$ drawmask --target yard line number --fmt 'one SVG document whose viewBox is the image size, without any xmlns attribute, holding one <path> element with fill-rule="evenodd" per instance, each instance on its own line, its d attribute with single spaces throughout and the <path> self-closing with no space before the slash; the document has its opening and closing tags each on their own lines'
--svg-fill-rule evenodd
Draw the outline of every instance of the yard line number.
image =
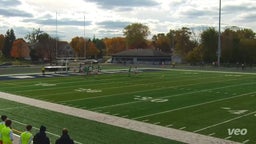
<svg viewBox="0 0 256 144">
<path fill-rule="evenodd" d="M 155 98 L 143 96 L 140 96 L 136 95 L 135 97 L 134 95 L 134 100 L 143 101 L 145 101 L 155 103 L 161 103 L 169 101 L 167 100 L 169 99 Z"/>
</svg>

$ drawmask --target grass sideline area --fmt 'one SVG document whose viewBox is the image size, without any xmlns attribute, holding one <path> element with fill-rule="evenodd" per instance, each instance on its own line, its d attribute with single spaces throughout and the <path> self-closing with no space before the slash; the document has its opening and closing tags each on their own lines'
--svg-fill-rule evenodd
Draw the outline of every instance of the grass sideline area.
<svg viewBox="0 0 256 144">
<path fill-rule="evenodd" d="M 157 144 L 171 144 L 169 143 L 177 144 L 181 144 L 181 143 L 158 137 L 153 136 L 146 134 L 128 130 L 100 123 L 66 115 L 34 107 L 29 106 L 6 100 L 1 99 L 0 104 L 0 113 L 8 114 L 8 116 L 13 122 L 12 127 L 16 130 L 14 131 L 17 135 L 22 131 L 24 131 L 26 125 L 29 124 L 33 125 L 32 133 L 36 134 L 39 130 L 40 125 L 45 125 L 47 128 L 47 134 L 52 142 L 50 143 L 55 143 L 55 140 L 61 135 L 61 131 L 64 127 L 69 129 L 70 136 L 74 139 L 76 144 L 101 144 L 105 143 L 118 144 L 122 143 L 123 144 L 150 144 L 148 143 Z"/>
<path fill-rule="evenodd" d="M 16 80 L 9 80 L 1 81 L 0 86 L 0 91 L 6 92 L 47 101 L 98 112 L 127 118 L 145 122 L 202 134 L 245 143 L 256 143 L 254 125 L 256 110 L 256 92 L 255 88 L 256 84 L 256 75 L 252 73 L 224 72 L 209 71 L 207 72 L 195 70 L 169 70 L 165 71 L 143 72 L 138 74 L 134 74 L 129 77 L 127 73 L 100 75 L 63 77 L 34 79 Z M 38 123 L 44 123 L 51 128 L 49 131 L 58 134 L 64 125 L 54 129 L 54 125 L 59 122 L 61 123 L 67 119 L 66 126 L 71 122 L 69 117 L 65 118 L 60 114 L 51 114 L 51 112 L 44 114 L 41 109 L 37 112 L 36 108 L 20 106 L 19 105 L 3 111 L 13 111 L 11 116 L 21 123 L 29 123 L 29 120 L 24 122 L 25 118 L 31 116 L 39 114 L 43 114 L 40 119 L 33 117 L 31 121 L 41 121 Z M 233 129 L 246 129 L 247 133 L 244 135 L 230 135 L 229 132 Z M 94 134 L 101 137 L 101 135 L 95 133 L 86 139 L 95 138 Z M 125 136 L 126 132 L 121 133 L 119 128 L 116 133 Z M 157 143 L 165 144 L 165 139 L 161 139 Z M 105 124 L 96 123 L 93 127 L 101 126 Z M 50 120 L 56 119 L 55 124 L 51 124 Z M 87 142 L 78 138 L 78 142 Z M 31 112 L 27 117 L 26 112 L 30 110 Z M 112 133 L 112 126 L 105 126 L 109 128 Z M 140 139 L 136 134 L 131 136 Z M 81 124 L 78 128 L 82 127 L 87 124 Z M 18 118 L 15 113 L 21 113 Z M 149 143 L 154 143 L 150 138 Z M 91 131 L 91 128 L 84 131 Z M 9 105 L 8 101 L 3 101 Z M 120 139 L 115 136 L 114 139 Z M 155 137 L 151 139 L 159 139 Z M 117 140 L 113 140 L 111 143 Z"/>
</svg>

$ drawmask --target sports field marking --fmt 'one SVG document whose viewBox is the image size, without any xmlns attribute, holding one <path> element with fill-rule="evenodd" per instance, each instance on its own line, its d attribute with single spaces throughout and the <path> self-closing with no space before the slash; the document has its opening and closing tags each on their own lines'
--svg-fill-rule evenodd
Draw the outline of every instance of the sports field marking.
<svg viewBox="0 0 256 144">
<path fill-rule="evenodd" d="M 17 76 L 13 75 L 14 76 L 8 76 L 11 78 L 24 79 L 31 79 L 36 77 L 33 76 L 21 75 Z"/>
<path fill-rule="evenodd" d="M 246 140 L 241 143 L 244 144 L 245 144 L 249 142 L 251 140 Z"/>
<path fill-rule="evenodd" d="M 158 90 L 167 89 L 174 88 L 172 89 L 182 87 L 191 86 L 203 84 L 207 84 L 209 83 L 204 81 L 203 83 L 201 82 L 197 83 L 193 83 L 185 85 L 175 86 L 168 87 L 156 88 L 150 89 L 148 90 L 136 91 L 132 93 L 142 92 L 146 92 Z M 68 102 L 84 100 L 89 99 L 94 99 L 107 97 L 119 95 L 129 94 L 132 92 L 127 92 L 129 93 L 123 93 L 108 95 L 99 96 L 95 97 L 89 97 L 77 99 L 61 101 L 62 102 Z M 62 92 L 64 93 L 59 93 L 43 95 L 39 95 L 38 97 L 50 96 L 63 94 L 74 93 L 72 92 Z M 112 88 L 107 88 L 101 90 L 109 89 L 118 88 L 122 88 L 120 87 L 110 87 Z M 223 82 L 223 80 L 220 80 L 216 81 L 212 81 L 212 83 L 219 82 Z M 229 79 L 231 80 L 226 80 L 225 82 L 238 80 L 236 79 Z M 191 81 L 198 80 L 199 78 L 194 78 L 196 79 L 191 79 Z M 65 88 L 70 87 L 72 86 L 67 86 L 68 87 L 62 87 L 63 89 L 67 89 Z M 26 90 L 26 92 L 29 91 L 37 91 L 35 90 Z M 139 84 L 137 85 L 132 85 L 133 86 L 143 85 L 144 84 Z M 124 87 L 131 87 L 131 85 L 130 85 L 128 86 L 121 86 Z M 207 78 L 202 78 L 201 79 L 209 79 Z M 162 83 L 163 82 L 158 82 L 158 83 Z M 154 83 L 155 86 L 157 83 Z M 217 77 L 213 77 L 211 78 L 215 78 Z M 75 85 L 78 86 L 80 85 Z M 184 81 L 186 81 L 185 79 Z M 97 85 L 96 83 L 95 85 Z M 60 89 L 59 87 L 58 89 Z M 23 92 L 22 90 L 21 92 Z"/>
<path fill-rule="evenodd" d="M 183 130 L 187 128 L 185 127 L 182 127 L 178 129 Z"/>
<path fill-rule="evenodd" d="M 172 127 L 174 125 L 172 124 L 168 124 L 170 125 L 166 125 L 166 127 Z"/>
<path fill-rule="evenodd" d="M 103 123 L 111 125 L 128 129 L 153 135 L 165 138 L 182 142 L 187 143 L 226 143 L 235 144 L 238 142 L 234 142 L 225 140 L 218 138 L 211 137 L 203 135 L 190 132 L 182 131 L 176 129 L 163 127 L 164 126 L 155 125 L 132 120 L 103 114 L 93 112 L 85 110 L 70 107 L 38 100 L 19 96 L 6 93 L 0 92 L 0 97 L 4 99 L 7 99 L 13 101 L 19 102 L 25 104 L 32 105 L 41 108 L 51 110 L 62 113 L 67 114 L 72 116 L 76 116 L 81 118 L 85 118 L 89 120 L 97 121 Z"/>
<path fill-rule="evenodd" d="M 162 122 L 157 122 L 153 123 L 153 124 L 157 125 L 161 123 Z"/>
<path fill-rule="evenodd" d="M 220 87 L 209 89 L 205 89 L 197 91 L 193 91 L 179 94 L 174 95 L 170 95 L 166 96 L 158 97 L 159 100 L 159 98 L 164 99 L 171 98 L 180 96 L 193 94 L 196 93 L 205 92 L 214 90 L 228 88 L 232 87 L 236 87 L 246 85 L 255 84 L 256 82 L 251 82 L 253 83 L 248 83 L 233 85 L 226 86 L 224 87 Z M 99 107 L 95 107 L 88 110 L 95 110 L 105 108 L 120 106 L 132 104 L 137 103 L 146 102 L 144 101 L 134 101 L 132 102 L 121 103 L 117 104 L 104 106 Z M 135 93 L 137 92 L 133 92 L 131 93 Z M 76 101 L 78 100 L 73 100 Z M 68 101 L 63 101 L 66 102 Z M 105 97 L 104 95 L 103 97 Z"/>
<path fill-rule="evenodd" d="M 232 136 L 228 136 L 228 137 L 223 138 L 227 140 L 231 138 L 232 138 Z"/>
<path fill-rule="evenodd" d="M 5 108 L 1 108 L 0 110 L 5 110 L 14 109 L 18 109 L 27 107 L 31 107 L 29 106 L 16 106 L 18 107 L 13 107 Z"/>
<path fill-rule="evenodd" d="M 213 103 L 227 100 L 236 98 L 244 96 L 247 96 L 251 94 L 255 94 L 256 92 L 250 92 L 252 93 L 247 93 L 231 97 L 219 99 L 205 102 L 203 103 L 196 104 L 187 106 L 174 109 L 160 112 L 151 114 L 138 117 L 132 118 L 133 119 L 139 119 L 152 116 L 158 115 L 171 112 L 184 109 L 195 107 L 199 106 Z"/>
<path fill-rule="evenodd" d="M 235 117 L 231 119 L 218 123 L 205 127 L 194 131 L 195 133 L 206 130 L 207 129 L 215 127 L 220 125 L 225 124 L 238 119 L 248 116 L 252 115 L 256 113 L 256 111 L 254 111 L 249 113 L 236 117 Z"/>
<path fill-rule="evenodd" d="M 256 73 L 250 72 L 252 73 L 248 72 L 235 72 L 221 71 L 212 71 L 208 70 L 210 71 L 206 70 L 194 70 L 180 69 L 170 69 L 156 68 L 149 68 L 152 69 L 156 69 L 168 71 L 177 71 L 192 72 L 196 72 L 209 73 L 213 73 L 228 74 L 233 74 L 248 75 L 256 75 Z"/>
<path fill-rule="evenodd" d="M 211 136 L 215 135 L 215 133 L 211 133 L 211 134 L 208 135 Z"/>
</svg>

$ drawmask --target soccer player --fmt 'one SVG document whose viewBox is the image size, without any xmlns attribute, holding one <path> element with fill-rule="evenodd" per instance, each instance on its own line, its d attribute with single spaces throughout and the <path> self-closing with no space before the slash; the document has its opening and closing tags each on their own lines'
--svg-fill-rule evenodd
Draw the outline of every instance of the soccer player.
<svg viewBox="0 0 256 144">
<path fill-rule="evenodd" d="M 2 137 L 1 132 L 2 130 L 5 126 L 5 121 L 7 120 L 7 116 L 6 115 L 2 115 L 1 118 L 2 122 L 0 124 L 0 144 L 2 144 Z"/>
<path fill-rule="evenodd" d="M 32 133 L 31 132 L 32 126 L 31 125 L 27 125 L 26 127 L 26 131 L 21 134 L 20 137 L 20 144 L 31 144 L 33 137 Z"/>
<path fill-rule="evenodd" d="M 11 128 L 12 121 L 8 119 L 8 120 L 5 121 L 5 127 L 1 130 L 2 142 L 4 144 L 12 144 L 13 140 L 13 132 Z"/>
</svg>

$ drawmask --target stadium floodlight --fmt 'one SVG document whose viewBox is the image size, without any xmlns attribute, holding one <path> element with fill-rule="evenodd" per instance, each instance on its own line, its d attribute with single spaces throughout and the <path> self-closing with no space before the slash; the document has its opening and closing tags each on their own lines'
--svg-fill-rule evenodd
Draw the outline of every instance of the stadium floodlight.
<svg viewBox="0 0 256 144">
<path fill-rule="evenodd" d="M 220 66 L 221 51 L 221 0 L 219 0 L 219 24 L 218 39 L 218 44 L 217 57 L 218 57 L 217 62 L 218 66 Z"/>
</svg>

